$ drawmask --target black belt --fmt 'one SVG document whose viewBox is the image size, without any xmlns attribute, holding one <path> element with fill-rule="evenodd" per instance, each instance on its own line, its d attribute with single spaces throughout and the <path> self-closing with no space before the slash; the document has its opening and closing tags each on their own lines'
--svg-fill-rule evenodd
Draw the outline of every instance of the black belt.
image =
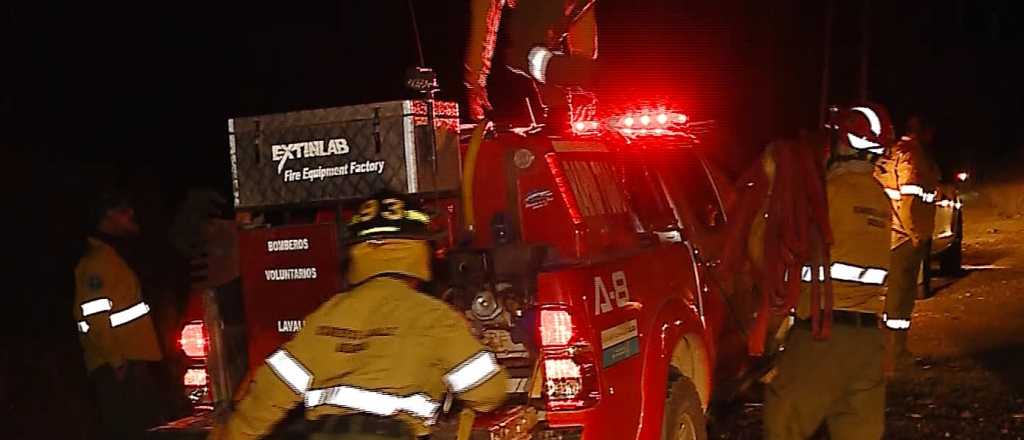
<svg viewBox="0 0 1024 440">
<path fill-rule="evenodd" d="M 863 312 L 858 312 L 842 310 L 833 310 L 832 313 L 833 322 L 836 323 L 860 327 L 871 327 L 878 328 L 880 320 L 876 314 Z M 811 322 L 809 319 L 797 319 L 795 325 L 810 326 Z"/>
</svg>

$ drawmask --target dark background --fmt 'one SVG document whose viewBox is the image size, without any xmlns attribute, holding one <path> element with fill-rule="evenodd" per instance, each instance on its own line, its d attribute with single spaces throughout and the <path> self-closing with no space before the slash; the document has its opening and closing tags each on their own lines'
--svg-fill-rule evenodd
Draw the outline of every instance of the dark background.
<svg viewBox="0 0 1024 440">
<path fill-rule="evenodd" d="M 406 0 L 354 0 L 312 4 L 142 3 L 115 6 L 92 2 L 61 6 L 38 2 L 10 3 L 3 9 L 2 100 L 2 137 L 8 217 L 18 226 L 7 239 L 13 260 L 8 315 L 14 319 L 1 350 L 0 402 L 7 414 L 42 414 L 51 420 L 65 413 L 74 421 L 90 418 L 87 396 L 71 315 L 71 274 L 83 228 L 81 218 L 85 201 L 98 181 L 118 176 L 142 194 L 140 209 L 148 252 L 141 265 L 171 297 L 179 270 L 166 243 L 165 226 L 187 188 L 205 186 L 231 194 L 225 120 L 233 117 L 412 97 L 403 87 L 404 70 L 417 61 Z M 715 119 L 718 130 L 707 148 L 734 171 L 770 140 L 817 124 L 827 2 L 804 0 L 762 1 L 604 0 L 599 4 L 601 104 L 624 107 L 641 98 L 673 106 L 698 119 Z M 937 155 L 946 173 L 969 168 L 981 179 L 1022 162 L 1024 110 L 1021 7 L 1010 1 L 931 0 L 894 2 L 871 0 L 869 11 L 869 99 L 888 105 L 900 131 L 909 111 L 927 111 L 939 124 Z M 415 1 L 427 64 L 439 71 L 444 98 L 461 100 L 460 75 L 468 9 L 465 0 Z M 836 1 L 829 102 L 847 102 L 857 97 L 864 0 Z M 20 419 L 48 433 L 78 432 L 79 422 L 44 426 L 31 417 Z M 519 98 L 497 94 L 496 105 Z"/>
</svg>

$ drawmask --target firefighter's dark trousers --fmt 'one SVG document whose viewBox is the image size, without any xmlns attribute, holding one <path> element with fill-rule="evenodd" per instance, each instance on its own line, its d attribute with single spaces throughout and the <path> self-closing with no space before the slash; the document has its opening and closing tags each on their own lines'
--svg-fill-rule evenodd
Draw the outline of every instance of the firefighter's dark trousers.
<svg viewBox="0 0 1024 440">
<path fill-rule="evenodd" d="M 144 438 L 144 431 L 159 425 L 162 421 L 160 405 L 165 403 L 156 381 L 156 373 L 159 366 L 154 362 L 126 361 L 123 378 L 119 378 L 112 367 L 106 365 L 98 368 L 89 374 L 95 388 L 105 439 L 129 439 L 134 440 Z"/>
<path fill-rule="evenodd" d="M 884 349 L 883 332 L 877 326 L 834 323 L 830 340 L 814 340 L 808 323 L 798 321 L 788 335 L 785 350 L 780 356 L 777 373 L 766 388 L 764 415 L 764 439 L 769 440 L 801 440 L 810 438 L 823 422 L 827 424 L 831 440 L 869 440 L 882 438 L 884 430 L 885 384 L 882 368 Z"/>
<path fill-rule="evenodd" d="M 408 428 L 402 423 L 394 419 L 358 414 L 346 416 L 329 416 L 314 423 L 308 440 L 411 440 L 416 439 Z"/>
</svg>

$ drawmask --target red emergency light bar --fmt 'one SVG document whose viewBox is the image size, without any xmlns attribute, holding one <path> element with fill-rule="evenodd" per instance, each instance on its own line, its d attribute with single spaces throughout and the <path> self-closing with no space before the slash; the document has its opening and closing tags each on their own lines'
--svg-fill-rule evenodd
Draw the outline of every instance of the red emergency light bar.
<svg viewBox="0 0 1024 440">
<path fill-rule="evenodd" d="M 689 119 L 686 114 L 657 109 L 659 110 L 645 110 L 607 119 L 603 123 L 596 121 L 575 121 L 572 125 L 573 133 L 577 135 L 591 135 L 600 133 L 602 128 L 615 131 L 626 137 L 633 138 L 644 136 L 692 136 L 686 129 Z"/>
</svg>

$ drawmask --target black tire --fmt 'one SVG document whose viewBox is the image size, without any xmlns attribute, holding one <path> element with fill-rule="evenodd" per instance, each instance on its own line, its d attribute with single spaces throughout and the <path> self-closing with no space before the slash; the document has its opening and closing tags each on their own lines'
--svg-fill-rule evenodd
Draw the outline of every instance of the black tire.
<svg viewBox="0 0 1024 440">
<path fill-rule="evenodd" d="M 955 227 L 956 238 L 949 248 L 942 253 L 939 258 L 940 272 L 945 275 L 951 276 L 959 274 L 962 268 L 962 250 L 963 228 L 962 212 L 957 218 L 957 223 Z"/>
<path fill-rule="evenodd" d="M 671 380 L 665 406 L 665 413 L 663 419 L 662 440 L 707 440 L 708 435 L 705 416 L 699 395 L 691 380 L 685 377 L 680 376 Z"/>
</svg>

